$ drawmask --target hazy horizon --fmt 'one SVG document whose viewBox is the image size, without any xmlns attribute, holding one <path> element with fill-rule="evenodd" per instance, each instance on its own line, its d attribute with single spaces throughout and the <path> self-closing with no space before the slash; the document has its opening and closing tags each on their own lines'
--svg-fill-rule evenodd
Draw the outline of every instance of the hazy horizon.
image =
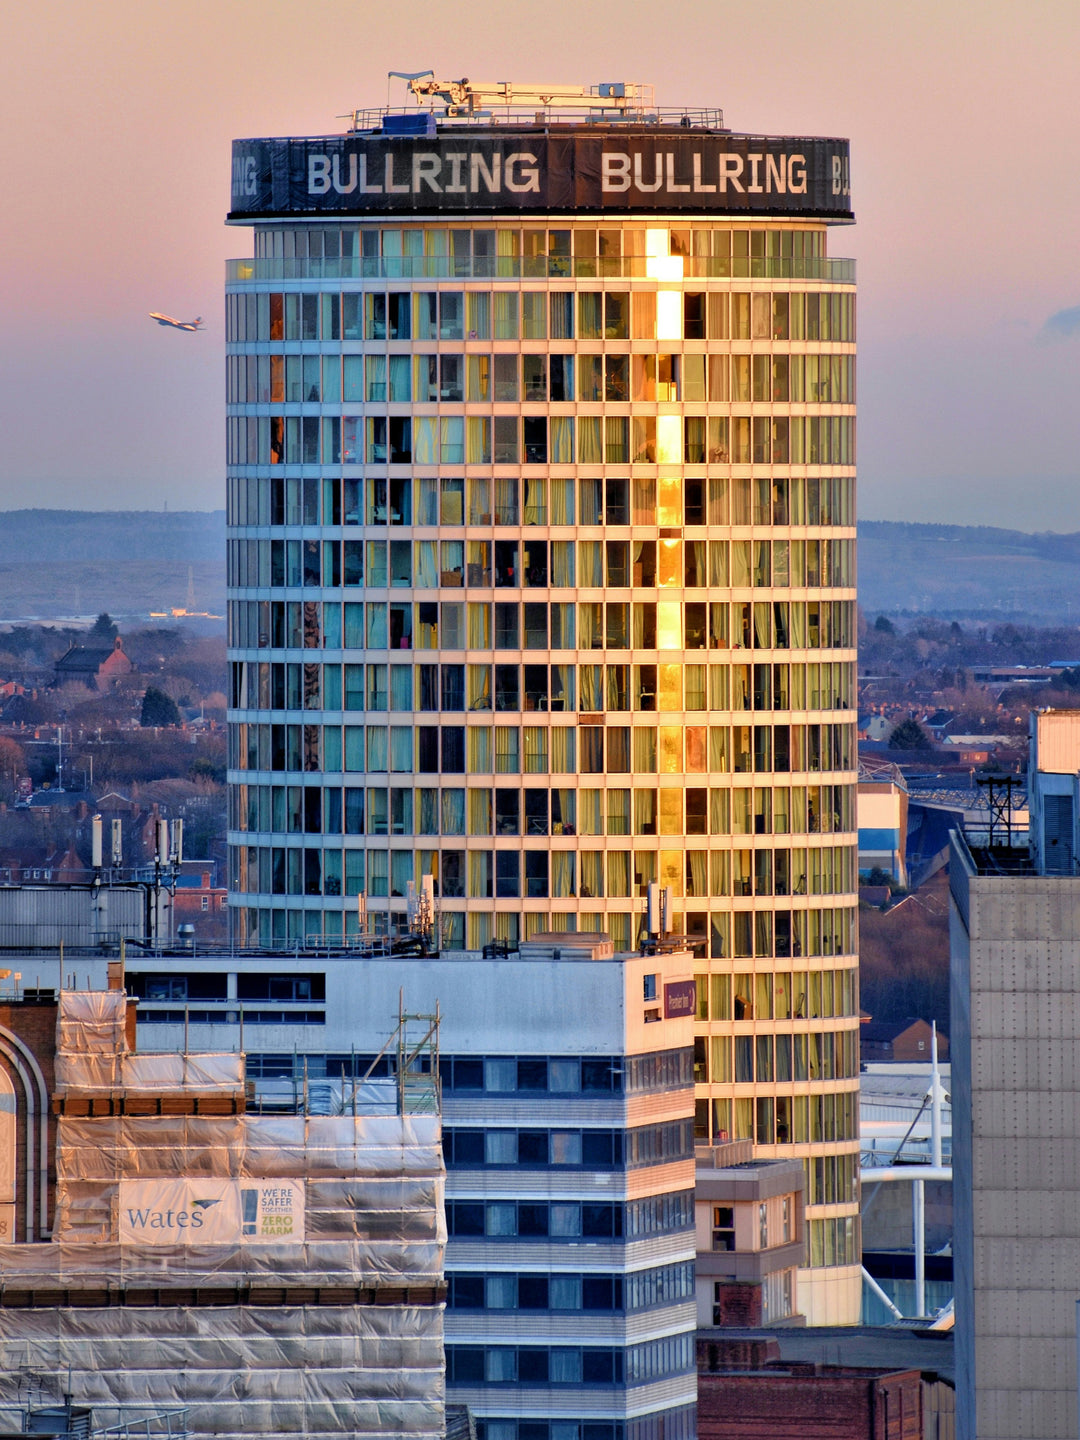
<svg viewBox="0 0 1080 1440">
<path fill-rule="evenodd" d="M 1080 10 L 1044 0 L 914 1 L 901 9 L 854 0 L 762 0 L 755 6 L 676 0 L 662 13 L 596 0 L 588 7 L 552 0 L 539 27 L 505 5 L 479 0 L 463 18 L 431 3 L 403 10 L 360 10 L 348 3 L 182 0 L 76 7 L 47 2 L 8 15 L 0 110 L 8 134 L 29 137 L 0 153 L 7 222 L 0 260 L 0 436 L 0 506 L 88 507 L 220 506 L 224 496 L 223 259 L 251 252 L 251 231 L 226 228 L 233 137 L 340 131 L 342 111 L 386 101 L 388 70 L 435 66 L 442 75 L 568 81 L 649 79 L 661 106 L 722 106 L 733 130 L 850 137 L 855 227 L 830 231 L 830 253 L 856 257 L 859 271 L 859 505 L 864 518 L 960 523 L 1080 530 L 1076 391 L 1080 350 L 1080 284 L 1072 242 L 1080 217 L 1071 150 Z M 158 328 L 148 311 L 207 318 L 200 334 Z"/>
</svg>

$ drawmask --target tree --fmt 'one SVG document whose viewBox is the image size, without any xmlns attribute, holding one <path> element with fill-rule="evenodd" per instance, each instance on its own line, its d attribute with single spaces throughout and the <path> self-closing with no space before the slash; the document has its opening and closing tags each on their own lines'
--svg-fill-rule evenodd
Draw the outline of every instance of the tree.
<svg viewBox="0 0 1080 1440">
<path fill-rule="evenodd" d="M 22 747 L 13 739 L 0 735 L 0 798 L 9 801 L 16 795 L 19 780 L 27 773 L 25 754 Z"/>
<path fill-rule="evenodd" d="M 889 737 L 888 744 L 890 749 L 920 751 L 931 749 L 931 743 L 925 732 L 919 723 L 912 718 L 908 718 L 895 727 Z"/>
<path fill-rule="evenodd" d="M 89 633 L 91 640 L 103 641 L 112 644 L 116 639 L 118 632 L 118 627 L 107 612 L 102 612 L 98 616 Z"/>
<path fill-rule="evenodd" d="M 180 712 L 175 702 L 163 691 L 150 685 L 144 694 L 139 724 L 143 727 L 161 727 L 180 726 L 182 722 Z"/>
<path fill-rule="evenodd" d="M 891 621 L 884 615 L 879 615 L 876 620 L 874 627 L 875 631 L 885 634 L 891 635 L 895 635 L 895 628 Z"/>
</svg>

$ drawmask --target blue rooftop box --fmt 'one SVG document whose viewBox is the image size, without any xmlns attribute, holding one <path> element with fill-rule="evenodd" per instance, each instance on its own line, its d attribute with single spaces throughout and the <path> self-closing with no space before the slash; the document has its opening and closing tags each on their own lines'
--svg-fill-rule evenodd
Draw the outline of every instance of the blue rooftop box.
<svg viewBox="0 0 1080 1440">
<path fill-rule="evenodd" d="M 434 114 L 430 111 L 420 111 L 414 113 L 390 114 L 383 117 L 382 132 L 387 135 L 414 136 L 426 136 L 433 137 L 437 134 Z"/>
</svg>

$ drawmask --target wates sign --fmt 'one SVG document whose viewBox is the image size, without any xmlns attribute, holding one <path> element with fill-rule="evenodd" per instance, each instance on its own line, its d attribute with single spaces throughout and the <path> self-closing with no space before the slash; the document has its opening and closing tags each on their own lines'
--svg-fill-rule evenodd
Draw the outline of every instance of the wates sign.
<svg viewBox="0 0 1080 1440">
<path fill-rule="evenodd" d="M 120 1243 L 173 1245 L 271 1243 L 298 1243 L 304 1240 L 304 1187 L 301 1181 L 280 1179 L 217 1180 L 192 1178 L 175 1180 L 120 1181 L 119 1234 Z"/>
</svg>

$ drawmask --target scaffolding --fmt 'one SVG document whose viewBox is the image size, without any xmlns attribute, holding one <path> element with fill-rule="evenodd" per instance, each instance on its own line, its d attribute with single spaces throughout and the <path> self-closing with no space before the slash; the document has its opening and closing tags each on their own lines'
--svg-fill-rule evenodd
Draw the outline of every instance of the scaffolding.
<svg viewBox="0 0 1080 1440">
<path fill-rule="evenodd" d="M 417 1106 L 408 1082 L 381 1115 L 246 1114 L 243 1076 L 235 1055 L 134 1056 L 127 1043 L 127 998 L 122 991 L 68 992 L 60 994 L 56 1094 L 57 1215 L 50 1244 L 0 1246 L 0 1372 L 30 1363 L 41 1372 L 70 1376 L 65 1389 L 94 1415 L 93 1431 L 123 1440 L 180 1433 L 148 1426 L 150 1416 L 186 1416 L 186 1433 L 230 1438 L 264 1433 L 299 1440 L 374 1434 L 410 1440 L 433 1440 L 444 1432 L 443 1298 L 444 1206 L 438 1090 L 426 1075 L 432 1108 Z M 426 1017 L 422 1038 L 402 999 L 394 1044 L 407 1065 L 437 1053 L 438 1016 Z M 207 1095 L 216 1093 L 221 1113 L 204 1113 Z"/>
</svg>

